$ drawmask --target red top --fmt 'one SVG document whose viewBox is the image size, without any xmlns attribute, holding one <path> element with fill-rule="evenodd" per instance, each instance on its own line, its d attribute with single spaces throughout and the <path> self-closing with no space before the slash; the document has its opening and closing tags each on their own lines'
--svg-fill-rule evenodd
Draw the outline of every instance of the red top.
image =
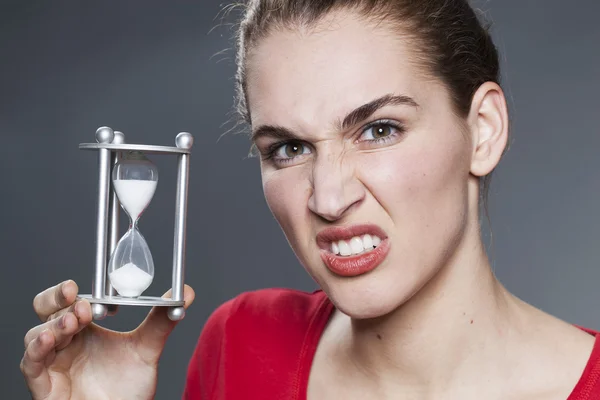
<svg viewBox="0 0 600 400">
<path fill-rule="evenodd" d="M 269 399 L 306 400 L 310 368 L 321 335 L 334 307 L 322 290 L 309 293 L 286 289 L 266 289 L 258 291 L 244 293 L 220 306 L 207 321 L 190 362 L 183 400 L 236 400 Z M 597 338 L 588 363 L 578 383 L 567 400 L 600 400 L 600 333 L 584 329 Z"/>
</svg>

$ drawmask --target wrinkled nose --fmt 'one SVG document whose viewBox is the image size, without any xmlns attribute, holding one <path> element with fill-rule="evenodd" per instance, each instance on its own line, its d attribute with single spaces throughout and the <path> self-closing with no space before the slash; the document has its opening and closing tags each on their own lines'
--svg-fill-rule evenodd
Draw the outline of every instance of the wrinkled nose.
<svg viewBox="0 0 600 400">
<path fill-rule="evenodd" d="M 332 157 L 318 157 L 313 165 L 312 178 L 312 192 L 308 202 L 308 206 L 311 211 L 317 215 L 331 222 L 336 221 L 344 217 L 352 208 L 363 200 L 365 195 L 365 189 L 355 175 L 355 168 L 350 162 L 346 161 L 336 160 Z"/>
</svg>

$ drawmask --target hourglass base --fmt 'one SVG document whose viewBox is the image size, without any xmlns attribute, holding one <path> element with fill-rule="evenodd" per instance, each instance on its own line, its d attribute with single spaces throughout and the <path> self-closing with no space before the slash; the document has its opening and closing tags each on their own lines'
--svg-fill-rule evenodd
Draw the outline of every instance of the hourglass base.
<svg viewBox="0 0 600 400">
<path fill-rule="evenodd" d="M 146 296 L 141 296 L 134 298 L 124 297 L 116 295 L 112 296 L 107 296 L 100 299 L 94 298 L 89 294 L 79 294 L 79 298 L 88 300 L 92 304 L 97 303 L 107 305 L 118 305 L 141 306 L 148 306 L 150 307 L 155 306 L 178 307 L 184 305 L 184 301 L 177 301 L 160 297 Z"/>
</svg>

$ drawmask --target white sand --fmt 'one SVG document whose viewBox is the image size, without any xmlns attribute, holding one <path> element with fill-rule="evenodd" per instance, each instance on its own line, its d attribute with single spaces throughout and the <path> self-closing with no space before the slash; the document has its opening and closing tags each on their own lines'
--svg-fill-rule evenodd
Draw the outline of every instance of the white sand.
<svg viewBox="0 0 600 400">
<path fill-rule="evenodd" d="M 150 285 L 153 279 L 151 275 L 141 269 L 132 263 L 127 263 L 122 267 L 114 271 L 109 274 L 110 283 L 121 296 L 126 297 L 137 297 L 143 293 Z"/>
<path fill-rule="evenodd" d="M 157 184 L 157 181 L 145 180 L 114 180 L 113 183 L 115 191 L 121 204 L 133 221 L 135 221 L 149 204 L 155 192 Z"/>
</svg>

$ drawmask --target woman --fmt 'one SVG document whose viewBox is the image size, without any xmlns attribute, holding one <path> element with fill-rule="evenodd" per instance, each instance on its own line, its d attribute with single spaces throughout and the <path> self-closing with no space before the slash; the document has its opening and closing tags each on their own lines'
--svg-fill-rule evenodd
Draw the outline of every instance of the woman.
<svg viewBox="0 0 600 400">
<path fill-rule="evenodd" d="M 480 235 L 479 219 L 489 178 L 506 148 L 508 133 L 507 107 L 499 81 L 498 55 L 492 41 L 465 0 L 251 0 L 239 30 L 238 77 L 240 111 L 252 129 L 252 139 L 261 160 L 263 187 L 267 202 L 299 260 L 322 289 L 313 293 L 271 289 L 243 294 L 217 308 L 205 326 L 190 364 L 185 395 L 189 399 L 600 399 L 600 352 L 595 332 L 573 327 L 513 297 L 494 277 Z M 75 301 L 77 286 L 71 280 L 37 295 L 33 306 L 44 323 L 27 332 L 22 369 L 34 399 L 152 398 L 156 383 L 156 367 L 167 336 L 174 326 L 161 310 L 154 310 L 136 331 L 120 335 L 92 324 L 89 302 Z M 193 290 L 186 286 L 186 307 L 194 300 Z"/>
</svg>

